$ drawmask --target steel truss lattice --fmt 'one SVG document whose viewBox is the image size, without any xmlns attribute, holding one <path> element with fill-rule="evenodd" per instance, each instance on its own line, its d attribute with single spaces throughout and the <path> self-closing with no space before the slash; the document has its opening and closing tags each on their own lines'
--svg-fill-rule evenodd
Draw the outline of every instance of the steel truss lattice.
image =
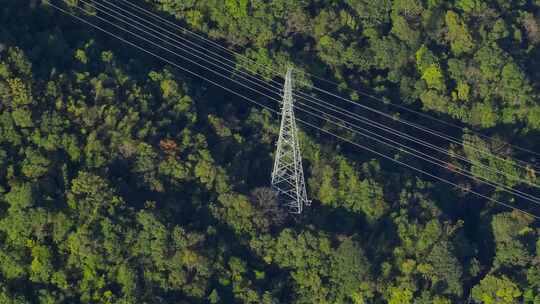
<svg viewBox="0 0 540 304">
<path fill-rule="evenodd" d="M 281 124 L 277 146 L 271 184 L 273 189 L 278 192 L 279 199 L 289 208 L 290 213 L 301 214 L 304 205 L 309 206 L 311 202 L 308 200 L 307 196 L 300 149 L 293 105 L 293 97 L 292 70 L 290 67 L 287 72 L 285 80 L 284 91 L 281 114 Z"/>
</svg>

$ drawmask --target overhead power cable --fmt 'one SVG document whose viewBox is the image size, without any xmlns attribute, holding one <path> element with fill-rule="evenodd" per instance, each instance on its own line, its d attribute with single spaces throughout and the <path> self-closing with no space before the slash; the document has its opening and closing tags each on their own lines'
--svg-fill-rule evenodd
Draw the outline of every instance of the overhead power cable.
<svg viewBox="0 0 540 304">
<path fill-rule="evenodd" d="M 213 70 L 194 61 L 186 58 L 159 45 L 143 37 L 113 23 L 99 16 L 95 16 L 95 17 L 112 25 L 122 30 L 127 32 L 132 35 L 157 46 L 176 55 L 208 70 L 224 78 L 228 78 L 229 77 L 221 73 L 218 73 Z M 516 190 L 507 190 L 512 189 L 504 185 L 496 182 L 496 186 L 488 180 L 483 182 L 496 188 L 501 188 L 505 191 L 520 197 L 527 199 L 529 199 L 523 195 L 528 195 Z M 279 102 L 279 100 L 261 92 L 249 87 L 246 88 L 253 90 L 258 93 L 269 98 Z M 466 177 L 470 177 L 473 175 L 467 175 L 460 172 L 466 170 L 462 170 L 457 173 Z M 87 10 L 83 9 L 79 7 L 79 9 L 89 15 L 91 12 Z M 430 162 L 430 161 L 415 155 L 415 157 L 420 158 L 426 161 Z M 481 178 L 475 178 L 473 179 L 481 181 Z M 245 87 L 245 84 L 236 82 L 241 85 Z M 168 42 L 164 40 L 158 37 L 161 41 Z M 97 8 L 90 5 L 91 8 L 97 9 Z M 127 24 L 132 24 L 125 21 L 123 22 Z M 81 0 L 81 3 L 86 3 Z M 201 60 L 203 58 L 197 57 Z M 149 34 L 146 30 L 145 33 Z M 312 113 L 308 113 L 312 115 Z"/>
<path fill-rule="evenodd" d="M 199 34 L 175 23 L 151 11 L 128 0 L 120 0 L 120 3 L 124 3 L 157 21 L 162 24 L 169 26 L 184 33 L 186 33 L 200 40 L 237 58 L 241 59 L 254 65 L 262 68 L 270 72 L 274 75 L 282 78 L 284 72 L 260 63 L 244 55 L 234 51 Z M 383 104 L 392 106 L 400 109 L 440 123 L 444 125 L 462 130 L 463 127 L 443 120 L 428 114 L 417 111 L 398 104 L 390 103 L 376 96 L 356 89 L 348 88 L 349 91 L 354 92 Z M 345 99 L 345 98 L 319 88 L 308 83 L 302 82 L 302 84 L 315 90 L 340 99 Z M 340 85 L 334 81 L 328 80 L 308 72 L 302 71 L 303 74 L 333 85 L 338 86 Z M 540 153 L 512 144 L 507 144 L 511 147 L 521 151 L 540 156 Z M 540 166 L 516 159 L 515 161 L 520 163 L 524 166 L 531 166 L 540 169 Z M 478 132 L 471 130 L 473 134 L 487 140 L 492 140 L 490 137 Z M 452 137 L 453 140 L 459 141 L 459 139 Z M 424 128 L 424 126 L 416 125 Z M 439 132 L 431 130 L 434 132 Z"/>
<path fill-rule="evenodd" d="M 499 170 L 499 169 L 484 164 L 480 162 L 476 162 L 469 160 L 469 159 L 458 154 L 453 155 L 447 150 L 438 146 L 416 137 L 410 135 L 406 133 L 387 126 L 382 123 L 375 121 L 352 112 L 335 107 L 331 105 L 321 104 L 316 102 L 314 103 L 332 112 L 337 113 L 361 123 L 362 124 L 372 127 L 410 142 L 417 144 L 445 155 L 450 159 L 457 159 L 466 163 L 471 166 L 475 166 L 488 172 L 496 174 L 498 176 L 502 176 L 516 182 L 525 184 L 534 188 L 540 189 L 540 185 L 534 183 L 517 175 Z M 300 100 L 300 104 L 306 104 Z M 327 111 L 325 114 L 330 115 Z"/>
<path fill-rule="evenodd" d="M 128 0 L 119 0 L 119 3 L 123 3 L 137 10 L 147 16 L 157 21 L 162 24 L 168 25 L 182 32 L 190 35 L 206 43 L 224 51 L 234 57 L 256 65 L 266 70 L 272 74 L 278 77 L 283 79 L 283 75 L 285 71 L 281 71 L 276 69 L 254 61 L 246 56 L 239 53 L 233 51 L 210 39 L 206 38 L 206 37 L 170 21 L 163 17 L 132 2 Z"/>
<path fill-rule="evenodd" d="M 447 155 L 451 158 L 457 158 L 471 165 L 477 166 L 496 174 L 505 176 L 512 180 L 524 183 L 533 187 L 540 188 L 540 186 L 518 176 L 513 175 L 485 165 L 480 162 L 475 163 L 462 156 L 458 155 L 453 156 L 445 149 L 391 128 L 356 113 L 351 112 L 305 94 L 295 94 L 296 97 L 318 105 L 330 110 L 354 119 L 370 126 L 381 129 L 386 132 L 403 138 L 407 140 Z M 202 51 L 180 42 L 174 43 L 170 42 L 170 36 L 165 36 L 166 39 L 153 34 L 146 30 L 147 29 L 157 34 L 163 33 L 147 26 L 136 20 L 129 19 L 127 16 L 120 14 L 121 17 L 114 15 L 112 11 L 103 11 L 104 5 L 97 3 L 102 8 L 92 7 L 98 11 L 116 19 L 129 26 L 136 24 L 143 27 L 143 29 L 135 28 L 187 54 L 185 48 L 189 49 L 189 55 L 213 65 L 218 69 L 228 72 L 233 69 L 235 62 L 224 57 L 220 57 L 221 61 L 210 57 Z M 239 77 L 262 88 L 264 90 L 268 90 L 267 85 L 279 92 L 280 87 L 267 83 L 253 75 L 246 72 L 240 71 Z M 167 49 L 167 50 L 175 55 L 198 65 L 214 73 L 214 71 L 191 60 L 177 53 Z M 138 19 L 144 21 L 145 20 L 130 12 L 126 12 Z M 190 41 L 181 36 L 177 35 L 175 37 L 188 42 Z M 165 31 L 175 36 L 175 33 L 165 30 Z M 113 6 L 118 9 L 124 11 L 121 7 Z M 132 31 L 122 29 L 134 35 Z M 223 60 L 231 62 L 231 64 L 224 63 Z M 222 77 L 227 77 L 226 75 L 218 74 Z M 202 55 L 200 56 L 192 53 L 194 52 Z M 210 59 L 202 57 L 207 55 Z M 502 189 L 507 186 L 501 185 Z M 269 97 L 266 93 L 264 96 Z M 82 0 L 81 3 L 86 3 Z M 106 20 L 110 25 L 110 22 Z"/>
<path fill-rule="evenodd" d="M 450 185 L 463 191 L 471 193 L 482 198 L 513 210 L 515 210 L 532 217 L 540 220 L 540 217 L 527 211 L 521 209 L 506 203 L 502 202 L 480 193 L 473 190 L 468 189 L 458 184 L 452 182 L 421 169 L 415 167 L 409 164 L 384 154 L 339 135 L 337 135 L 327 130 L 321 128 L 311 123 L 302 120 L 297 118 L 297 122 L 298 121 L 303 124 L 318 130 L 334 137 L 350 144 L 361 148 L 376 155 L 384 158 L 400 165 L 408 168 L 435 179 L 442 182 Z"/>
<path fill-rule="evenodd" d="M 312 107 L 308 106 L 311 110 L 319 111 L 322 115 L 316 115 L 301 107 L 296 108 L 307 114 L 324 120 L 334 125 L 345 129 L 351 132 L 398 150 L 442 168 L 446 168 L 446 163 L 437 158 L 410 147 L 399 142 L 385 137 L 377 133 L 365 129 L 361 129 L 333 115 L 325 113 L 322 111 Z M 496 189 L 501 188 L 501 190 L 510 194 L 531 202 L 540 206 L 540 198 L 534 196 L 530 194 L 512 188 L 501 183 L 491 181 L 485 178 L 475 176 L 467 170 L 457 167 L 455 169 L 457 174 L 464 176 L 493 187 Z M 323 117 L 326 115 L 333 118 L 335 120 Z M 303 106 L 307 106 L 304 103 Z M 339 122 L 335 122 L 336 119 Z"/>
<path fill-rule="evenodd" d="M 52 3 L 49 3 L 50 6 L 83 22 L 115 38 L 136 48 L 186 72 L 204 80 L 246 100 L 262 107 L 272 112 L 276 113 L 275 110 L 265 105 L 248 98 L 237 92 L 188 69 L 185 68 L 172 61 L 146 49 L 111 32 L 87 20 L 76 15 L 57 6 Z M 465 190 L 471 193 L 501 205 L 521 212 L 536 218 L 540 218 L 529 212 L 494 199 L 472 190 L 464 189 L 464 187 L 418 168 L 400 161 L 369 148 L 363 146 L 345 138 L 311 124 L 302 120 L 298 119 L 299 122 L 305 124 L 344 141 L 348 142 L 387 159 L 419 172 L 443 182 L 454 186 L 460 189 Z"/>
<path fill-rule="evenodd" d="M 495 158 L 504 162 L 515 162 L 515 165 L 525 170 L 529 170 L 534 167 L 540 169 L 538 166 L 516 159 L 507 159 L 488 151 L 467 143 L 462 142 L 456 138 L 431 129 L 388 114 L 338 95 L 315 87 L 311 88 L 338 99 L 385 117 L 416 129 L 431 135 L 436 136 L 457 145 L 465 147 L 486 156 Z M 250 59 L 238 53 L 236 53 L 208 39 L 189 30 L 179 26 L 158 15 L 147 10 L 128 1 L 123 0 L 121 1 L 137 9 L 144 14 L 152 18 L 168 25 L 172 25 L 176 28 L 197 38 L 217 47 L 222 48 L 247 60 L 251 60 Z M 159 35 L 164 31 L 180 39 L 184 40 L 193 45 L 194 42 L 164 28 L 159 28 Z M 218 57 L 222 60 L 231 62 L 235 65 L 234 61 L 214 52 L 202 47 L 202 49 Z M 110 3 L 110 1 L 102 0 L 104 2 L 131 15 L 136 15 L 122 8 L 117 5 Z M 270 67 L 267 68 L 279 77 L 283 76 L 278 72 Z M 539 185 L 533 184 L 529 181 L 524 182 L 534 187 L 540 187 Z M 139 19 L 156 26 L 149 21 L 139 17 Z M 308 87 L 313 86 L 308 83 L 299 82 Z M 310 95 L 300 92 L 294 94 L 308 96 Z M 261 64 L 252 61 L 258 66 Z M 374 96 L 368 96 L 372 98 L 378 98 Z M 257 71 L 248 70 L 253 73 Z M 272 78 L 271 82 L 276 82 Z M 384 102 L 381 98 L 379 101 Z M 418 112 L 420 114 L 427 115 L 422 113 Z"/>
<path fill-rule="evenodd" d="M 207 82 L 228 92 L 238 96 L 244 98 L 241 94 L 214 81 L 198 73 L 192 71 L 166 58 L 144 48 L 140 46 L 135 43 L 128 40 L 101 27 L 62 8 L 50 2 L 46 4 L 60 11 L 65 14 L 69 15 L 84 23 L 109 35 L 114 38 L 118 39 L 120 41 L 138 49 L 143 52 L 153 56 L 154 57 L 181 70 L 190 74 Z M 249 101 L 274 113 L 279 114 L 276 110 L 269 107 L 261 103 L 251 100 Z M 60 0 L 66 3 L 66 0 Z"/>
</svg>

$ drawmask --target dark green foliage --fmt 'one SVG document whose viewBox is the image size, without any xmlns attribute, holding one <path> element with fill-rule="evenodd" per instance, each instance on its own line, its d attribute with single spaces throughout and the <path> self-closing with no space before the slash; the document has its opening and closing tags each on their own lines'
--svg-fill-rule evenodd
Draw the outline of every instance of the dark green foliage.
<svg viewBox="0 0 540 304">
<path fill-rule="evenodd" d="M 54 11 L 42 1 L 8 0 L 0 8 L 0 279 L 0 303 L 71 303 L 252 303 L 439 304 L 464 303 L 471 298 L 479 303 L 540 303 L 540 231 L 536 222 L 521 214 L 498 209 L 463 191 L 449 188 L 350 147 L 303 129 L 300 134 L 310 198 L 315 202 L 301 217 L 290 217 L 268 185 L 278 124 L 272 113 L 242 103 L 240 98 L 168 67 Z M 508 159 L 521 155 L 504 143 L 515 140 L 534 150 L 540 146 L 535 135 L 540 129 L 540 106 L 538 99 L 539 1 L 430 0 L 262 1 L 234 0 L 146 0 L 137 2 L 253 59 L 257 64 L 236 57 L 237 68 L 261 73 L 268 81 L 272 76 L 264 65 L 282 69 L 290 64 L 338 83 L 341 94 L 368 105 L 371 101 L 347 89 L 366 88 L 396 104 L 463 122 L 470 129 L 489 129 L 490 139 L 457 130 L 466 148 L 454 144 L 442 148 L 469 160 L 473 175 L 521 189 L 536 183 L 536 170 Z M 451 170 L 465 165 L 451 156 L 441 174 L 447 179 Z M 454 176 L 451 180 L 467 189 L 480 183 Z M 478 189 L 489 196 L 510 200 L 501 190 Z M 385 150 L 395 158 L 413 164 L 400 152 Z M 520 182 L 496 171 L 517 175 L 529 183 Z M 405 117 L 421 124 L 430 124 L 415 116 Z M 500 151 L 500 158 L 485 154 Z M 321 83 L 304 75 L 306 82 Z"/>
</svg>

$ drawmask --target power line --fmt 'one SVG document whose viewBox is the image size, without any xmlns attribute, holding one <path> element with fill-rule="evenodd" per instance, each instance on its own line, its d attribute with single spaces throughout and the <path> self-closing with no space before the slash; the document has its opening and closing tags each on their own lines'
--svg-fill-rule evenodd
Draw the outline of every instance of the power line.
<svg viewBox="0 0 540 304">
<path fill-rule="evenodd" d="M 432 156 L 393 140 L 371 131 L 365 129 L 361 130 L 347 126 L 349 123 L 330 114 L 325 113 L 312 107 L 308 106 L 310 108 L 333 118 L 341 122 L 342 123 L 337 123 L 334 121 L 319 115 L 316 115 L 304 109 L 297 107 L 300 111 L 322 119 L 335 125 L 343 128 L 355 134 L 357 134 L 382 144 L 401 151 L 420 159 L 445 169 L 445 162 L 438 159 Z M 524 199 L 534 203 L 540 205 L 540 198 L 536 197 L 532 195 L 512 188 L 497 182 L 493 182 L 481 177 L 476 177 L 471 173 L 466 170 L 455 168 L 460 171 L 456 173 L 496 188 L 501 187 L 503 191 Z M 381 138 L 381 136 L 384 140 L 377 139 L 377 137 Z M 384 141 L 386 140 L 394 144 L 391 144 Z M 417 155 L 423 155 L 421 157 Z"/>
<path fill-rule="evenodd" d="M 308 99 L 302 96 L 310 96 L 303 94 L 304 95 L 295 94 L 295 96 L 321 106 L 317 101 L 321 101 L 323 107 L 360 121 L 374 127 L 381 128 L 385 131 L 398 136 L 403 137 L 407 140 L 417 143 L 452 157 L 446 150 L 404 133 L 385 126 L 381 124 L 359 115 L 335 106 L 333 104 L 327 103 L 319 99 L 315 98 Z M 513 180 L 522 182 L 534 187 L 540 188 L 539 186 L 529 181 L 499 170 L 482 164 L 481 162 L 475 163 L 463 157 L 456 155 L 457 158 L 470 164 L 478 166 L 492 172 L 506 176 Z M 189 61 L 210 71 L 217 74 L 222 77 L 227 78 L 227 76 L 209 69 L 209 68 L 198 63 L 179 54 L 157 44 L 157 46 L 179 57 Z M 229 71 L 226 67 L 231 65 L 220 63 L 214 62 L 197 55 L 190 53 L 191 56 L 209 63 L 222 70 Z M 185 53 L 185 50 L 180 48 L 176 45 L 158 36 L 154 35 L 143 29 L 143 32 Z M 144 38 L 114 24 L 109 21 L 97 16 L 97 18 L 101 19 L 110 24 L 153 44 L 156 44 Z M 94 6 L 96 10 L 132 26 L 132 23 L 129 23 L 125 20 L 100 9 Z M 241 78 L 262 88 L 268 90 L 264 85 L 247 78 L 240 75 Z M 196 49 L 190 47 L 180 42 L 180 45 L 204 56 L 209 56 Z M 131 20 L 132 22 L 149 29 L 156 33 L 163 34 L 139 22 Z M 241 73 L 260 81 L 258 78 L 245 72 Z M 279 100 L 257 91 L 265 96 L 279 102 Z M 177 38 L 185 39 L 179 35 Z M 120 15 L 125 18 L 130 18 L 123 15 Z M 274 85 L 268 85 L 275 89 Z M 104 5 L 99 4 L 101 8 Z M 88 13 L 88 11 L 81 9 L 82 10 Z M 174 33 L 167 31 L 168 32 L 174 35 Z M 331 108 L 325 105 L 328 104 Z"/>
<path fill-rule="evenodd" d="M 475 191 L 467 189 L 464 187 L 440 177 L 408 164 L 404 162 L 398 160 L 360 144 L 321 128 L 315 125 L 302 120 L 297 118 L 297 122 L 298 121 L 303 124 L 313 128 L 330 135 L 350 144 L 361 148 L 372 153 L 391 161 L 433 178 L 450 185 L 454 187 L 473 194 L 513 210 L 515 210 L 532 217 L 540 220 L 540 217 L 533 214 L 529 212 L 499 201 Z"/>
<path fill-rule="evenodd" d="M 482 154 L 491 156 L 495 158 L 504 162 L 509 162 L 509 160 L 501 157 L 493 153 L 484 151 L 475 147 L 471 145 L 466 144 L 451 136 L 432 130 L 429 128 L 410 122 L 406 120 L 394 117 L 391 115 L 375 109 L 369 107 L 345 98 L 331 92 L 327 92 L 327 94 L 341 100 L 352 104 L 362 108 L 380 115 L 389 119 L 393 120 L 429 134 L 446 140 L 450 142 L 476 151 Z M 527 167 L 523 165 L 516 163 L 516 165 L 522 167 L 523 169 L 527 169 Z M 525 164 L 532 166 L 537 166 L 527 163 Z"/>
<path fill-rule="evenodd" d="M 245 99 L 245 97 L 239 93 L 216 82 L 205 77 L 200 74 L 183 67 L 176 63 L 142 47 L 117 35 L 74 14 L 57 6 L 50 2 L 47 3 L 47 4 L 62 12 L 75 18 L 80 21 L 85 23 L 117 39 L 146 53 L 151 55 L 156 58 L 179 69 L 203 80 L 224 90 Z M 248 100 L 251 102 L 258 105 L 275 114 L 279 114 L 277 111 L 261 103 L 252 100 Z M 67 0 L 60 0 L 65 2 Z"/>
<path fill-rule="evenodd" d="M 240 58 L 264 69 L 271 72 L 278 77 L 282 77 L 283 72 L 259 63 L 248 57 L 237 52 L 231 50 L 197 33 L 168 20 L 150 11 L 127 0 L 121 0 L 121 2 L 127 3 L 133 8 L 137 9 L 147 16 L 149 16 L 163 24 L 168 25 L 176 29 L 189 34 L 215 47 L 221 49 L 235 57 Z M 440 123 L 461 130 L 462 126 L 445 121 L 428 114 L 417 111 L 398 104 L 390 103 L 376 96 L 356 89 L 348 88 L 347 90 L 357 93 L 361 95 L 390 106 L 396 107 L 400 109 Z M 304 74 L 333 85 L 339 86 L 339 84 L 333 81 L 325 79 L 309 72 L 301 71 Z M 316 87 L 308 83 L 302 82 L 305 85 L 323 93 L 342 99 L 345 97 L 337 96 L 325 90 Z M 508 144 L 510 146 L 518 150 L 540 156 L 540 153 L 516 145 Z M 471 130 L 473 134 L 474 134 L 484 139 L 492 140 L 489 136 Z M 516 161 L 533 166 L 540 169 L 539 166 L 520 160 L 516 160 Z"/>
<path fill-rule="evenodd" d="M 368 93 L 363 92 L 355 89 L 349 88 L 345 88 L 345 89 L 359 94 L 385 104 L 398 108 L 407 112 L 412 113 L 421 117 L 429 119 L 450 127 L 457 129 L 461 131 L 464 127 L 454 123 L 449 122 L 431 115 L 418 111 L 408 108 L 402 105 L 387 102 L 383 99 Z M 517 150 L 540 156 L 540 153 L 534 151 L 514 144 L 506 143 L 511 147 Z M 339 86 L 339 84 L 333 81 L 322 78 L 310 73 L 305 73 L 312 77 L 330 84 L 337 86 Z M 468 129 L 475 135 L 486 140 L 492 140 L 492 138 L 488 136 L 477 131 L 472 130 Z M 532 165 L 538 168 L 538 166 L 522 160 L 516 160 L 523 163 Z"/>
<path fill-rule="evenodd" d="M 94 17 L 119 29 L 152 45 L 176 56 L 202 68 L 210 72 L 223 78 L 228 79 L 244 87 L 260 94 L 268 98 L 277 102 L 280 102 L 280 99 L 271 96 L 266 93 L 260 91 L 252 88 L 244 84 L 229 78 L 228 76 L 223 73 L 218 72 L 192 59 L 187 58 L 187 57 L 177 53 L 149 39 L 131 31 L 108 20 L 102 17 L 96 15 L 92 16 L 90 11 L 82 8 L 78 7 L 78 9 L 86 14 L 86 15 Z M 141 30 L 146 34 L 158 39 L 163 42 L 170 44 L 165 40 L 161 38 L 154 36 L 147 31 Z M 91 7 L 93 6 L 82 0 L 78 1 Z M 199 56 L 190 54 L 196 58 L 207 61 Z M 249 82 L 255 83 L 253 81 L 243 78 Z M 215 65 L 221 69 L 226 70 L 222 67 Z M 92 7 L 98 11 L 100 10 L 95 7 Z M 124 20 L 123 23 L 130 24 L 125 21 Z M 67 3 L 66 0 L 60 0 Z M 105 14 L 109 15 L 108 13 Z"/>
<path fill-rule="evenodd" d="M 129 6 L 139 10 L 144 14 L 160 22 L 171 26 L 181 31 L 182 32 L 187 33 L 219 49 L 221 49 L 235 57 L 239 58 L 252 63 L 265 69 L 278 77 L 283 78 L 283 71 L 279 71 L 271 67 L 258 63 L 247 57 L 239 53 L 233 51 L 207 38 L 177 24 L 170 21 L 165 18 L 146 9 L 130 1 L 126 0 L 119 0 L 124 3 L 129 4 Z"/>
<path fill-rule="evenodd" d="M 454 137 L 432 130 L 431 129 L 406 120 L 394 117 L 386 113 L 358 103 L 322 89 L 312 86 L 313 89 L 360 107 L 369 111 L 414 128 L 431 135 L 433 135 L 460 146 L 466 147 L 481 154 L 494 157 L 503 162 L 515 161 L 515 165 L 520 167 L 525 170 L 531 169 L 526 165 L 540 169 L 540 167 L 517 159 L 510 158 L 510 160 L 501 157 L 493 153 L 478 148 L 473 145 L 465 143 Z M 160 16 L 155 14 L 127 1 L 121 1 L 129 3 L 131 7 L 135 7 L 145 14 L 165 23 L 170 24 L 177 28 L 213 45 L 224 49 L 235 54 L 242 56 L 243 55 L 234 52 L 208 39 L 189 30 L 175 24 L 167 20 Z M 195 43 L 179 35 L 165 29 L 161 29 L 193 45 L 196 44 Z M 223 60 L 230 62 L 234 65 L 236 64 L 234 61 L 209 50 L 204 49 Z M 103 1 L 133 16 L 134 14 L 105 0 Z M 299 94 L 313 98 L 323 101 L 299 91 L 299 93 L 294 95 L 299 97 Z M 539 186 L 528 181 L 523 182 L 535 187 L 540 187 Z M 280 77 L 282 75 L 271 68 L 270 68 L 268 68 Z M 304 82 L 300 82 L 309 87 L 312 85 Z M 480 162 L 475 165 L 483 166 Z M 372 96 L 368 96 L 375 99 L 378 97 Z M 158 31 L 158 34 L 162 35 L 164 34 Z M 379 98 L 379 101 L 383 102 L 385 101 Z M 254 71 L 248 70 L 250 72 L 254 73 Z M 509 173 L 500 173 L 504 175 Z M 275 82 L 274 80 L 270 80 L 271 82 Z M 155 26 L 155 24 L 149 23 Z"/>
<path fill-rule="evenodd" d="M 109 31 L 57 6 L 49 2 L 49 5 L 64 13 L 69 15 L 115 38 L 138 49 L 159 59 L 195 76 L 238 96 L 250 102 L 258 105 L 276 114 L 275 110 L 265 105 L 248 98 L 237 92 L 219 84 L 201 75 L 179 65 L 140 46 L 117 35 Z M 369 148 L 361 145 L 343 137 L 309 123 L 300 119 L 296 119 L 301 123 L 305 124 L 344 141 L 364 149 L 382 157 L 397 163 L 438 180 L 454 186 L 455 187 L 466 191 L 511 209 L 519 211 L 532 217 L 540 219 L 540 217 L 521 209 L 499 201 L 472 190 L 468 190 L 461 186 L 445 179 L 408 164 L 400 161 Z"/>
<path fill-rule="evenodd" d="M 118 10 L 124 12 L 140 21 L 140 22 L 135 21 L 142 26 L 149 29 L 158 35 L 163 36 L 167 38 L 171 38 L 170 36 L 166 36 L 165 33 L 167 33 L 174 37 L 179 39 L 193 46 L 195 48 L 189 48 L 200 54 L 208 55 L 205 53 L 208 52 L 212 54 L 221 60 L 220 63 L 224 61 L 228 62 L 234 67 L 236 66 L 236 62 L 232 59 L 221 55 L 206 48 L 177 33 L 171 31 L 165 28 L 161 28 L 157 26 L 157 25 L 146 19 L 109 1 L 103 0 L 101 2 L 104 2 Z M 93 3 L 106 8 L 110 11 L 112 11 L 111 8 L 99 3 L 100 1 L 94 1 Z M 125 18 L 130 18 L 116 11 L 114 12 L 117 13 L 121 16 Z M 273 79 L 271 82 L 276 83 L 279 87 L 282 84 L 275 82 Z M 141 22 L 151 25 L 152 27 L 141 24 Z M 179 42 L 181 45 L 186 45 L 180 42 Z M 156 27 L 157 29 L 151 28 Z"/>
<path fill-rule="evenodd" d="M 472 166 L 477 166 L 489 171 L 506 177 L 512 180 L 526 184 L 532 187 L 540 189 L 540 185 L 533 183 L 530 181 L 520 177 L 483 164 L 480 162 L 474 162 L 458 154 L 453 155 L 445 149 L 433 144 L 400 131 L 387 126 L 383 124 L 349 111 L 336 107 L 331 104 L 328 105 L 307 100 L 311 103 L 316 104 L 330 111 L 343 115 L 361 123 L 381 130 L 387 133 L 397 136 L 406 140 L 428 148 L 448 156 L 450 158 L 456 158 Z"/>
<path fill-rule="evenodd" d="M 217 72 L 192 60 L 186 58 L 182 56 L 147 39 L 143 37 L 113 23 L 99 16 L 95 16 L 95 17 L 108 23 L 132 35 L 144 40 L 161 48 L 173 54 L 189 61 L 199 66 L 224 78 L 229 79 L 226 75 Z M 232 81 L 241 85 L 262 95 L 279 102 L 280 100 L 276 99 L 250 87 L 245 86 L 245 84 L 232 80 Z M 492 184 L 488 180 L 488 182 L 483 182 L 496 188 L 493 184 L 495 184 L 499 187 L 507 189 L 511 189 L 502 184 L 496 182 Z M 518 190 L 502 190 L 510 193 L 523 198 L 523 197 Z M 79 7 L 80 10 L 85 12 L 86 14 L 90 15 L 89 11 Z M 467 177 L 471 177 L 471 175 L 467 175 L 460 172 L 456 172 Z M 423 158 L 416 155 L 416 157 L 429 162 L 430 161 Z M 162 41 L 168 43 L 168 42 L 158 36 L 157 38 Z M 196 55 L 197 58 L 204 60 L 204 59 Z M 125 21 L 124 20 L 123 23 L 130 24 Z M 93 8 L 99 11 L 95 6 Z M 249 82 L 254 82 L 248 79 L 247 79 Z M 147 34 L 151 34 L 143 30 Z M 85 3 L 84 0 L 80 2 Z M 478 181 L 479 179 L 474 178 Z M 110 16 L 107 12 L 106 14 Z M 206 62 L 210 61 L 205 60 Z M 91 5 L 88 6 L 93 7 Z"/>
</svg>

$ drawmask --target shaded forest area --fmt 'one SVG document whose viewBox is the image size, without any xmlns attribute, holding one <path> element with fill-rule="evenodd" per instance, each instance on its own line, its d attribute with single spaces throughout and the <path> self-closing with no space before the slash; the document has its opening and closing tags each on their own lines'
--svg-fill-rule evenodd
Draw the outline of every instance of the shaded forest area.
<svg viewBox="0 0 540 304">
<path fill-rule="evenodd" d="M 532 218 L 426 178 L 306 128 L 301 135 L 309 194 L 315 204 L 299 217 L 287 215 L 268 188 L 278 126 L 275 116 L 213 86 L 190 77 L 35 0 L 4 0 L 0 10 L 0 289 L 0 303 L 334 303 L 444 304 L 473 302 L 489 304 L 540 303 L 540 228 Z M 299 1 L 227 0 L 149 0 L 137 2 L 242 53 L 263 65 L 284 66 L 288 63 L 339 83 L 340 94 L 369 103 L 348 89 L 367 89 L 393 103 L 424 111 L 467 127 L 453 132 L 472 145 L 493 152 L 502 140 L 539 152 L 540 108 L 539 95 L 540 2 L 531 0 L 392 0 L 303 0 Z M 444 147 L 474 162 L 519 175 L 537 184 L 535 170 L 523 171 L 517 165 L 455 146 Z M 439 174 L 496 199 L 520 204 L 510 196 L 439 170 Z M 504 157 L 536 162 L 532 155 L 504 146 Z M 493 140 L 482 139 L 465 129 L 481 131 Z M 525 187 L 503 178 L 499 181 L 511 187 Z M 471 169 L 478 177 L 488 173 L 473 165 Z M 397 151 L 387 151 L 408 162 L 408 156 Z M 400 113 L 412 121 L 423 119 L 410 113 Z"/>
</svg>

